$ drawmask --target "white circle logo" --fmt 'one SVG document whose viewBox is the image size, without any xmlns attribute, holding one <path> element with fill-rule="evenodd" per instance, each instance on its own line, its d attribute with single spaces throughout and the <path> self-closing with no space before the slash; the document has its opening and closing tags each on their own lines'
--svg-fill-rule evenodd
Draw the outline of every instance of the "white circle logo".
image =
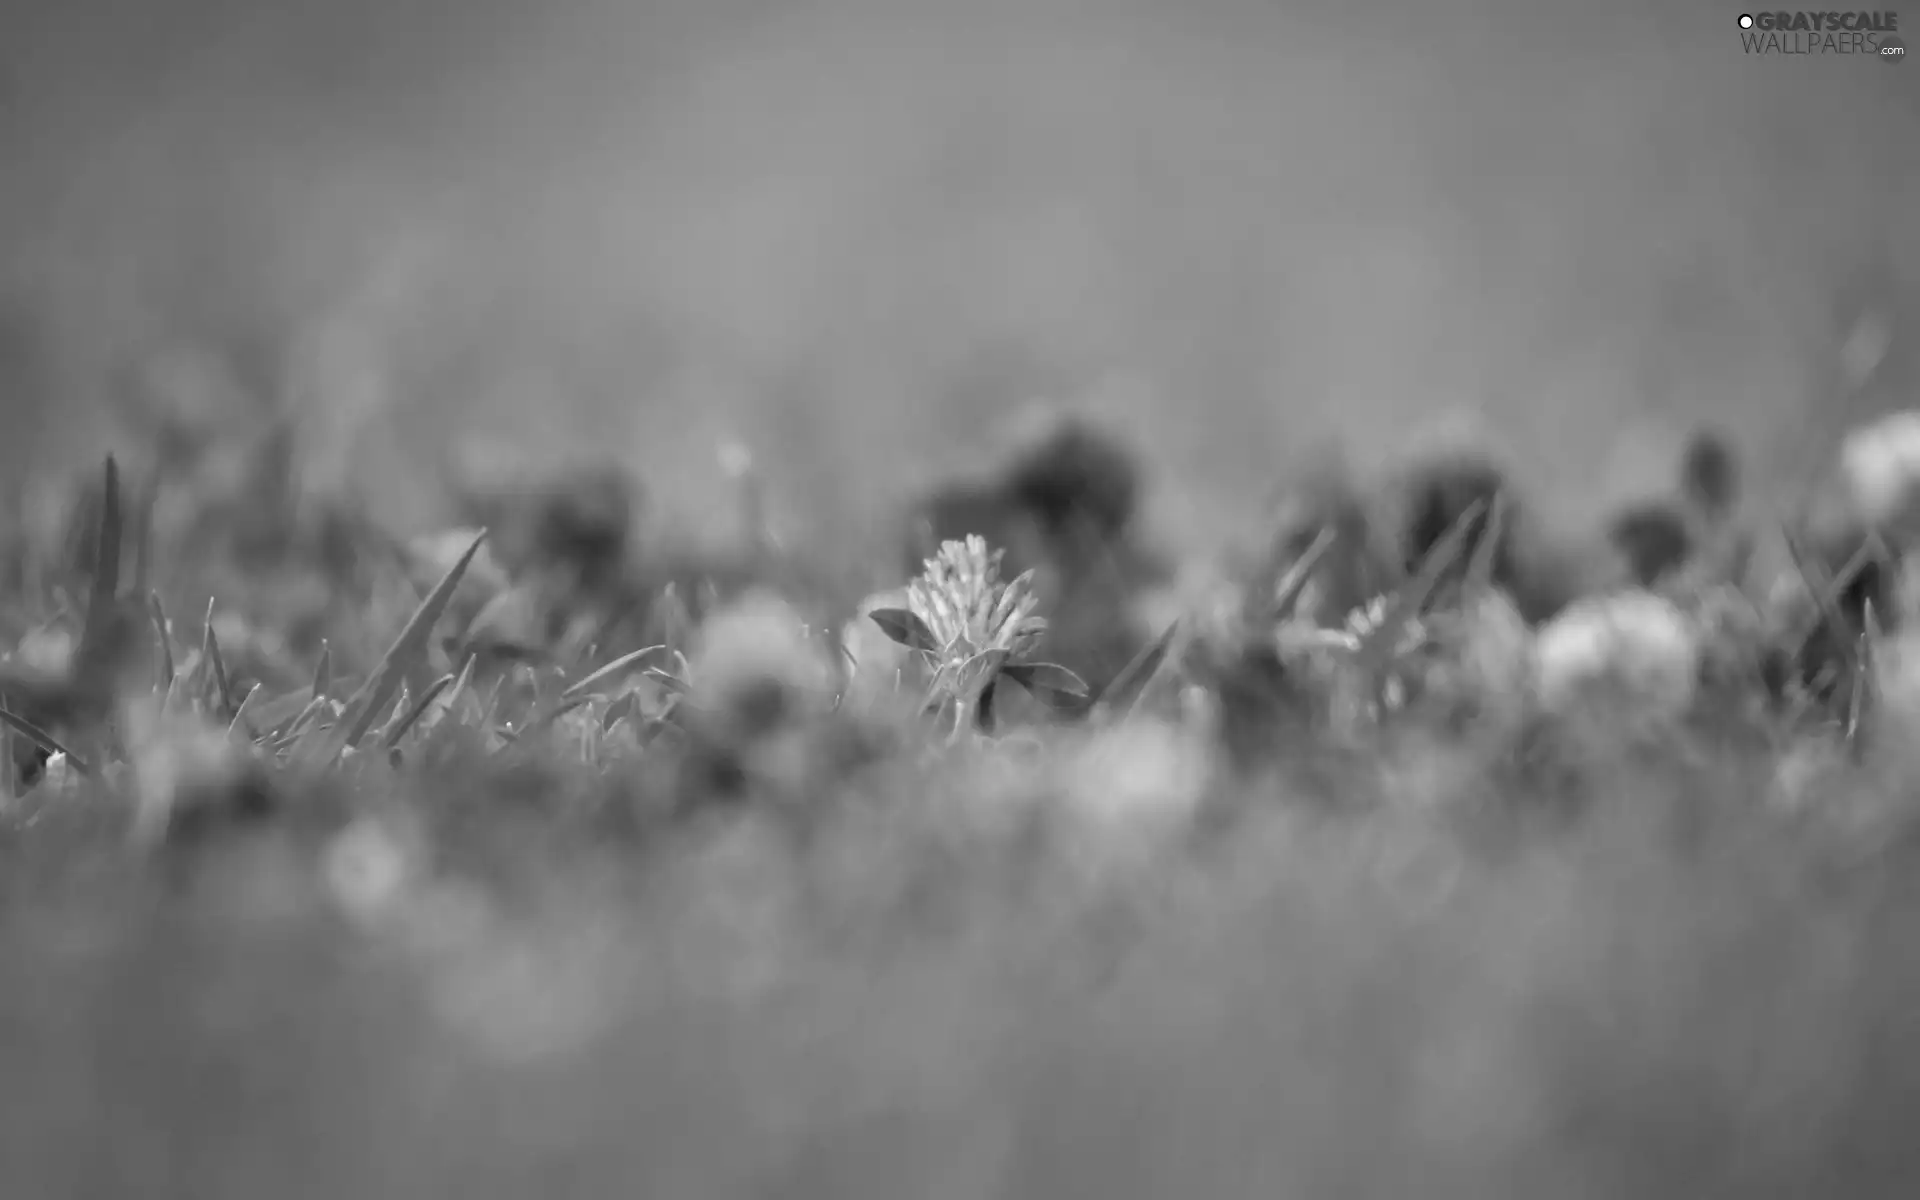
<svg viewBox="0 0 1920 1200">
<path fill-rule="evenodd" d="M 1741 14 L 1738 19 L 1738 24 L 1740 28 L 1744 30 L 1750 29 L 1755 25 L 1755 20 L 1753 16 L 1749 14 Z"/>
</svg>

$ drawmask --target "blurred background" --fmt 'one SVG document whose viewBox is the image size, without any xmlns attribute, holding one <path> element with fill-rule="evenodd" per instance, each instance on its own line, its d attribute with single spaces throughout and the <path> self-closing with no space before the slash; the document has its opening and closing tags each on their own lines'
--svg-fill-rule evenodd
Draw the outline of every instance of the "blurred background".
<svg viewBox="0 0 1920 1200">
<path fill-rule="evenodd" d="M 1843 396 L 1834 364 L 1845 333 L 1868 311 L 1910 321 L 1920 266 L 1920 70 L 1854 58 L 1749 58 L 1728 4 L 1487 0 L 1105 0 L 605 0 L 226 3 L 44 0 L 12 7 L 0 57 L 0 467 L 81 463 L 128 433 L 104 415 L 182 354 L 222 355 L 241 392 L 285 392 L 323 419 L 320 455 L 402 521 L 431 520 L 431 453 L 474 434 L 620 447 L 646 472 L 663 504 L 688 521 L 725 508 L 713 444 L 739 434 L 818 532 L 852 527 L 894 490 L 978 452 L 998 415 L 1037 395 L 1085 398 L 1151 451 L 1163 529 L 1197 542 L 1249 509 L 1287 464 L 1339 437 L 1364 455 L 1393 447 L 1416 421 L 1455 407 L 1483 410 L 1568 502 L 1636 486 L 1674 429 L 1701 416 L 1726 422 L 1775 479 L 1793 470 L 1799 446 L 1856 406 L 1900 403 L 1911 337 L 1897 337 L 1874 396 Z"/>
</svg>

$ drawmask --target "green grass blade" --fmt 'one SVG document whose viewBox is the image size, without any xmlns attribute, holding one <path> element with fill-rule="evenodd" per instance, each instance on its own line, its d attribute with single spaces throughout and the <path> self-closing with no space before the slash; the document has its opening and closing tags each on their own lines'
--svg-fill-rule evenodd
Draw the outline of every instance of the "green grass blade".
<svg viewBox="0 0 1920 1200">
<path fill-rule="evenodd" d="M 120 616 L 114 611 L 118 593 L 122 527 L 117 464 L 110 454 L 104 461 L 102 494 L 91 583 L 86 614 L 74 660 L 77 672 L 90 673 L 105 666 L 116 639 L 113 624 Z"/>
<path fill-rule="evenodd" d="M 1503 491 L 1496 492 L 1488 509 L 1486 518 L 1469 560 L 1464 586 L 1470 596 L 1483 594 L 1494 586 L 1499 553 L 1505 535 L 1510 505 L 1507 492 Z"/>
<path fill-rule="evenodd" d="M 439 678 L 424 691 L 420 700 L 384 731 L 379 740 L 383 749 L 394 749 L 410 729 L 416 726 L 438 697 L 456 682 L 456 676 L 446 675 Z"/>
<path fill-rule="evenodd" d="M 70 766 L 77 772 L 83 775 L 90 774 L 90 766 L 49 733 L 26 718 L 13 713 L 4 707 L 0 707 L 0 722 L 35 743 L 50 754 L 60 754 L 65 756 Z"/>
<path fill-rule="evenodd" d="M 1475 500 L 1428 554 L 1414 578 L 1396 593 L 1383 620 L 1364 640 L 1356 657 L 1363 670 L 1370 673 L 1384 667 L 1399 646 L 1409 624 L 1427 607 L 1445 574 L 1464 555 L 1469 536 L 1487 505 Z"/>
<path fill-rule="evenodd" d="M 1272 600 L 1271 619 L 1281 619 L 1291 613 L 1300 596 L 1311 581 L 1314 572 L 1338 539 L 1337 533 L 1332 527 L 1322 529 L 1305 551 L 1292 563 L 1283 577 L 1277 582 Z"/>
<path fill-rule="evenodd" d="M 459 582 L 488 535 L 483 529 L 416 611 L 371 676 L 353 696 L 341 718 L 323 733 L 316 733 L 296 747 L 296 760 L 307 767 L 324 767 L 336 761 L 343 750 L 357 743 L 366 733 L 378 712 L 391 701 L 414 662 L 424 657 L 431 633 L 449 606 Z"/>
<path fill-rule="evenodd" d="M 202 661 L 208 664 L 221 713 L 231 719 L 239 714 L 233 700 L 231 681 L 227 671 L 214 623 L 214 600 L 210 598 L 205 618 L 202 652 Z"/>
<path fill-rule="evenodd" d="M 159 675 L 156 687 L 163 692 L 171 690 L 177 678 L 175 661 L 168 631 L 168 623 L 162 602 L 157 593 L 150 591 L 147 594 L 149 614 L 159 648 Z"/>
<path fill-rule="evenodd" d="M 562 694 L 561 699 L 570 699 L 586 693 L 599 684 L 625 671 L 647 656 L 667 648 L 663 643 L 643 648 L 621 656 L 605 664 L 567 688 Z"/>
<path fill-rule="evenodd" d="M 255 683 L 247 692 L 235 708 L 228 727 L 229 738 L 240 738 L 250 744 L 257 736 L 251 724 L 251 715 L 255 700 L 262 691 L 261 685 Z"/>
<path fill-rule="evenodd" d="M 1116 714 L 1123 719 L 1131 716 L 1148 686 L 1159 673 L 1182 624 L 1180 618 L 1174 618 L 1154 640 L 1137 653 L 1107 685 L 1094 705 L 1092 715 L 1093 721 L 1102 722 L 1112 719 Z"/>
<path fill-rule="evenodd" d="M 330 693 L 332 682 L 332 666 L 330 644 L 326 639 L 322 639 L 319 657 L 315 667 L 309 694 L 315 698 L 325 697 Z"/>
</svg>

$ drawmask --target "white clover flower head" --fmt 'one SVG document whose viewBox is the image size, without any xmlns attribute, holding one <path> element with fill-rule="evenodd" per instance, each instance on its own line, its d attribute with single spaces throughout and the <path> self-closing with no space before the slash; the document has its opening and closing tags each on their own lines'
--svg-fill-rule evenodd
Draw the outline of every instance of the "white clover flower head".
<svg viewBox="0 0 1920 1200">
<path fill-rule="evenodd" d="M 928 627 L 943 661 L 964 661 L 991 651 L 1004 651 L 1009 661 L 1018 661 L 1032 651 L 1047 628 L 1046 620 L 1034 614 L 1039 600 L 1032 587 L 1031 570 L 1003 584 L 999 577 L 1002 550 L 990 550 L 982 537 L 970 534 L 964 541 L 945 541 L 934 558 L 926 560 L 922 574 L 907 586 L 908 609 Z"/>
<path fill-rule="evenodd" d="M 1902 516 L 1912 507 L 1920 475 L 1920 411 L 1907 410 L 1888 415 L 1875 422 L 1852 430 L 1842 442 L 1838 457 L 1843 484 L 1855 515 L 1871 525 L 1884 525 Z"/>
<path fill-rule="evenodd" d="M 1701 639 L 1696 625 L 1673 602 L 1644 591 L 1636 590 L 1579 601 L 1541 629 L 1536 642 L 1537 688 L 1541 701 L 1551 711 L 1560 712 L 1597 689 L 1613 689 L 1631 700 L 1646 715 L 1678 715 L 1690 705 L 1697 690 L 1701 658 Z"/>
<path fill-rule="evenodd" d="M 831 704 L 837 674 L 834 663 L 791 605 L 772 591 L 754 590 L 718 610 L 698 627 L 688 657 L 692 700 L 698 710 L 750 732 L 784 723 L 785 716 L 818 709 Z"/>
</svg>

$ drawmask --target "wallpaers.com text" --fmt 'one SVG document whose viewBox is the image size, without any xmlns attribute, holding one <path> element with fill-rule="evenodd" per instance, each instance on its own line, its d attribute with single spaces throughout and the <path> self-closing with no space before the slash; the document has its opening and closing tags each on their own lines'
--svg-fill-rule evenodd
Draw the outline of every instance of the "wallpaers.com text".
<svg viewBox="0 0 1920 1200">
<path fill-rule="evenodd" d="M 1904 56 L 1904 44 L 1898 36 L 1899 16 L 1895 12 L 1776 11 L 1740 15 L 1738 23 L 1747 54 L 1853 54 L 1896 59 Z"/>
</svg>

